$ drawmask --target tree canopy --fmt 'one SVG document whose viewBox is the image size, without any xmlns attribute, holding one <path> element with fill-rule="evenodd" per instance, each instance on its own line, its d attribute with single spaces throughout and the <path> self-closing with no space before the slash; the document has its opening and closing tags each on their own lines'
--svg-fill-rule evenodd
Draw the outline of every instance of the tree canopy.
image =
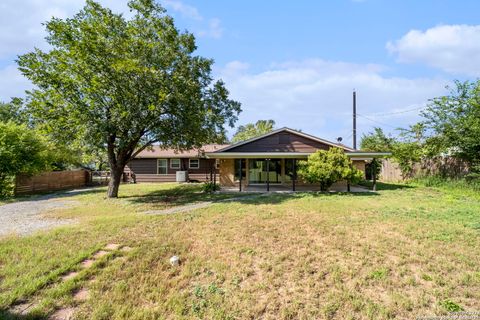
<svg viewBox="0 0 480 320">
<path fill-rule="evenodd" d="M 10 102 L 6 103 L 4 102 L 0 102 L 0 121 L 5 123 L 9 121 L 14 122 L 18 124 L 25 124 L 29 123 L 29 119 L 28 114 L 25 109 L 23 104 L 23 100 L 19 98 L 13 98 Z"/>
<path fill-rule="evenodd" d="M 354 167 L 352 162 L 344 152 L 338 148 L 331 148 L 328 150 L 319 150 L 309 156 L 306 161 L 299 161 L 299 167 L 298 172 L 301 178 L 310 183 L 320 183 L 320 191 L 327 191 L 332 185 L 334 183 L 341 180 L 345 180 L 351 183 L 355 183 L 361 180 L 363 176 L 362 172 Z"/>
<path fill-rule="evenodd" d="M 445 96 L 434 98 L 422 113 L 425 120 L 422 123 L 427 130 L 431 130 L 431 136 L 436 139 L 430 139 L 430 144 L 436 146 L 436 150 L 457 156 L 466 160 L 478 171 L 480 170 L 480 79 L 475 82 L 463 82 L 455 81 L 455 88 L 450 88 L 450 94 Z"/>
<path fill-rule="evenodd" d="M 7 122 L 0 122 L 0 196 L 6 196 L 12 193 L 13 178 L 19 173 L 33 174 L 49 168 L 51 164 L 54 155 L 50 150 L 48 143 L 43 136 L 36 131 L 29 128 L 24 124 L 17 124 L 12 121 Z"/>
<path fill-rule="evenodd" d="M 187 32 L 181 33 L 176 29 L 172 18 L 165 14 L 165 10 L 153 0 L 131 0 L 128 5 L 133 14 L 132 18 L 128 19 L 93 1 L 87 0 L 85 7 L 72 18 L 64 19 L 53 18 L 46 23 L 47 41 L 52 49 L 47 52 L 37 49 L 18 58 L 21 72 L 37 86 L 29 94 L 29 108 L 36 119 L 50 134 L 58 139 L 70 139 L 74 137 L 92 149 L 106 149 L 112 177 L 108 193 L 109 197 L 117 197 L 121 175 L 125 166 L 136 154 L 155 143 L 163 147 L 186 149 L 222 140 L 225 135 L 225 124 L 233 126 L 241 109 L 239 103 L 230 99 L 222 81 L 213 81 L 211 74 L 212 60 L 194 55 L 196 48 L 194 36 Z"/>
<path fill-rule="evenodd" d="M 268 133 L 274 130 L 275 122 L 274 120 L 259 120 L 255 123 L 249 123 L 245 125 L 239 126 L 235 134 L 231 139 L 232 143 L 236 143 L 242 141 Z"/>
</svg>

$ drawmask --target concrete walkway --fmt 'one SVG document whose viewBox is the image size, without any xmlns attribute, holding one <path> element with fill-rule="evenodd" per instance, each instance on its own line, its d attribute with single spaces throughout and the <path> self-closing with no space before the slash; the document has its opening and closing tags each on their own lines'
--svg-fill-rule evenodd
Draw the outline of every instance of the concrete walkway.
<svg viewBox="0 0 480 320">
<path fill-rule="evenodd" d="M 171 214 L 191 211 L 193 210 L 205 208 L 217 203 L 221 203 L 242 200 L 249 199 L 264 196 L 268 196 L 268 193 L 259 193 L 251 195 L 245 195 L 240 197 L 236 197 L 227 199 L 223 199 L 215 201 L 206 201 L 197 203 L 174 207 L 166 209 L 160 210 L 151 210 L 143 212 L 143 214 L 158 215 L 166 215 Z"/>
<path fill-rule="evenodd" d="M 270 187 L 270 192 L 267 192 L 265 186 L 249 186 L 241 192 L 250 193 L 254 193 L 249 195 L 214 201 L 207 201 L 201 202 L 159 210 L 151 210 L 143 212 L 143 214 L 158 215 L 165 215 L 191 211 L 208 207 L 216 203 L 218 203 L 248 199 L 264 196 L 268 196 L 272 194 L 293 194 L 296 192 L 320 192 L 319 187 L 315 188 L 314 186 L 299 186 L 294 193 L 289 187 L 278 185 L 274 185 Z M 356 193 L 374 192 L 366 188 L 358 186 L 351 186 L 351 192 Z M 241 194 L 238 190 L 238 188 L 223 188 L 218 192 L 223 193 Z M 333 193 L 338 192 L 347 192 L 346 187 L 338 187 L 335 189 L 332 188 L 329 192 Z"/>
</svg>

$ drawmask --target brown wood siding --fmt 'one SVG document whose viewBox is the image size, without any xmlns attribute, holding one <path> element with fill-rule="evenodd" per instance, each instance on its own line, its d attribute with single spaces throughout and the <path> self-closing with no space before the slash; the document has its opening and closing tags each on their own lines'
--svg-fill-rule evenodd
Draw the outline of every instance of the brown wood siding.
<svg viewBox="0 0 480 320">
<path fill-rule="evenodd" d="M 157 159 L 149 159 L 142 158 L 138 159 L 134 159 L 127 165 L 126 172 L 131 172 L 135 173 L 137 182 L 176 182 L 176 171 L 188 171 L 189 181 L 206 181 L 210 179 L 210 171 L 212 165 L 213 167 L 215 160 L 213 159 L 199 159 L 199 169 L 189 169 L 189 158 L 180 158 L 181 164 L 181 169 L 174 169 L 170 168 L 170 159 L 166 159 L 168 160 L 167 174 L 157 174 Z"/>
<path fill-rule="evenodd" d="M 328 150 L 330 146 L 292 133 L 284 132 L 281 132 L 234 148 L 228 150 L 227 152 L 314 152 L 319 149 Z"/>
</svg>

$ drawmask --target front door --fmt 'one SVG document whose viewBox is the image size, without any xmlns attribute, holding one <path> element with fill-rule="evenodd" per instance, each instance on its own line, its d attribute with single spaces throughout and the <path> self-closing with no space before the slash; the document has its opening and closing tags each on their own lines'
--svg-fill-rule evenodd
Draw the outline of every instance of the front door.
<svg viewBox="0 0 480 320">
<path fill-rule="evenodd" d="M 267 176 L 269 179 L 269 183 L 281 183 L 281 159 L 272 159 L 268 161 L 264 159 L 250 159 L 249 162 L 248 176 L 250 184 L 262 184 L 267 183 Z M 267 168 L 267 162 L 268 164 L 268 171 Z"/>
</svg>

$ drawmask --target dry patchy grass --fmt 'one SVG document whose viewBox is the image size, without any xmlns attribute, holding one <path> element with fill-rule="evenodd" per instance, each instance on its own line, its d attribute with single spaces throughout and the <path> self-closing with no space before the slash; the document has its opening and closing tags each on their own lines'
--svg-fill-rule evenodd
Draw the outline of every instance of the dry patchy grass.
<svg viewBox="0 0 480 320">
<path fill-rule="evenodd" d="M 274 195 L 218 204 L 191 212 L 165 216 L 146 216 L 138 213 L 142 210 L 167 207 L 203 199 L 196 188 L 180 191 L 175 185 L 151 185 L 123 186 L 122 197 L 117 200 L 105 200 L 100 192 L 74 196 L 84 205 L 54 214 L 79 218 L 79 225 L 61 228 L 26 238 L 11 238 L 0 241 L 0 307 L 5 309 L 25 299 L 38 302 L 30 315 L 43 316 L 60 307 L 74 307 L 76 317 L 80 319 L 311 319 L 409 319 L 422 315 L 442 314 L 455 309 L 480 310 L 480 268 L 479 247 L 480 198 L 476 195 L 435 188 L 415 187 L 381 191 L 377 194 L 312 194 Z M 82 271 L 78 264 L 111 242 L 129 246 L 133 249 L 104 256 L 91 268 Z M 71 295 L 85 286 L 90 291 L 86 301 L 76 301 Z M 78 276 L 65 282 L 60 281 L 61 276 L 72 270 L 80 271 Z M 167 260 L 173 255 L 181 256 L 180 267 L 171 267 Z"/>
</svg>

